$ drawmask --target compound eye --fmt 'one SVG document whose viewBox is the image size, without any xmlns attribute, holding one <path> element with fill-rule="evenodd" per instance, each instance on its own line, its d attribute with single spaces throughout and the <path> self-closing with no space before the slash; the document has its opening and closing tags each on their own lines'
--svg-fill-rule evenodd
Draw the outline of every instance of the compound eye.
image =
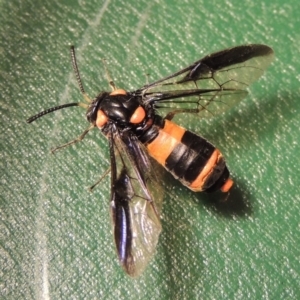
<svg viewBox="0 0 300 300">
<path fill-rule="evenodd" d="M 140 106 L 139 106 L 132 115 L 130 119 L 130 123 L 134 124 L 138 124 L 142 122 L 144 119 L 146 115 L 145 110 Z"/>
<path fill-rule="evenodd" d="M 98 110 L 97 113 L 97 115 L 96 122 L 95 122 L 97 127 L 100 129 L 107 123 L 108 119 L 108 118 L 102 110 Z"/>
</svg>

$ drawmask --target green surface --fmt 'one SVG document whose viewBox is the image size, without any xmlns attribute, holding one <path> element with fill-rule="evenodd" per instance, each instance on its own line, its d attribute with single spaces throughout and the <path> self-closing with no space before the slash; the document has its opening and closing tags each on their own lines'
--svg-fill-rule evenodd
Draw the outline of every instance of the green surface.
<svg viewBox="0 0 300 300">
<path fill-rule="evenodd" d="M 299 1 L 164 1 L 49 1 L 11 1 L 0 2 L 0 70 L 1 120 L 0 299 L 300 299 L 300 234 L 299 212 L 300 118 Z M 249 96 L 237 107 L 216 119 L 191 121 L 189 128 L 203 135 L 222 150 L 236 183 L 227 203 L 217 202 L 205 195 L 192 193 L 168 176 L 165 185 L 165 196 L 162 221 L 163 229 L 156 255 L 142 276 L 137 281 L 126 277 L 117 262 L 111 232 L 109 217 L 109 177 L 91 194 L 86 190 L 109 166 L 107 142 L 96 129 L 84 142 L 53 155 L 48 150 L 70 140 L 88 126 L 82 109 L 72 108 L 50 115 L 31 125 L 25 123 L 26 118 L 48 107 L 81 99 L 71 68 L 68 50 L 70 44 L 76 44 L 80 69 L 86 90 L 92 96 L 108 87 L 101 58 L 106 58 L 110 72 L 118 86 L 127 89 L 136 89 L 144 84 L 148 72 L 152 81 L 179 69 L 211 52 L 244 43 L 264 43 L 274 48 L 276 59 L 262 79 L 251 87 Z"/>
</svg>

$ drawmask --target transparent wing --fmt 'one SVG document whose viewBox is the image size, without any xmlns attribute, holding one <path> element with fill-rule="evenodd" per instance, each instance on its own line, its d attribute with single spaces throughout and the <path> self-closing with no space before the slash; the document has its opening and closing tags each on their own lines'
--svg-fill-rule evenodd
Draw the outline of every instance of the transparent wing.
<svg viewBox="0 0 300 300">
<path fill-rule="evenodd" d="M 194 63 L 190 66 L 160 80 L 145 86 L 139 90 L 145 103 L 154 103 L 160 113 L 165 114 L 173 110 L 193 110 L 204 117 L 212 116 L 218 114 L 231 107 L 244 98 L 247 94 L 246 88 L 260 77 L 272 61 L 274 57 L 274 53 L 272 49 L 265 45 L 254 44 L 239 46 L 211 54 Z"/>
<path fill-rule="evenodd" d="M 111 207 L 114 235 L 116 247 L 120 263 L 127 274 L 134 277 L 141 274 L 154 254 L 155 250 L 161 230 L 160 216 L 163 194 L 154 170 L 152 167 L 144 147 L 130 131 L 121 132 L 114 126 L 112 126 L 109 138 L 110 144 L 111 168 L 112 174 L 111 181 Z"/>
</svg>

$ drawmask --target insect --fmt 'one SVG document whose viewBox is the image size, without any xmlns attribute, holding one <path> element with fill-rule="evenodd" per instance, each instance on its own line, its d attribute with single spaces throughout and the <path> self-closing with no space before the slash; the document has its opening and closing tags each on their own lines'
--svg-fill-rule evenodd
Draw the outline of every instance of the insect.
<svg viewBox="0 0 300 300">
<path fill-rule="evenodd" d="M 52 152 L 81 141 L 92 128 L 97 127 L 108 140 L 111 165 L 111 196 L 110 203 L 115 243 L 120 264 L 128 275 L 134 277 L 141 274 L 154 254 L 159 235 L 161 231 L 160 217 L 162 198 L 158 176 L 149 157 L 153 158 L 170 172 L 183 184 L 192 190 L 198 192 L 229 191 L 233 183 L 222 155 L 213 145 L 203 138 L 181 127 L 171 120 L 178 114 L 187 117 L 197 114 L 201 117 L 215 116 L 239 102 L 247 95 L 246 87 L 261 76 L 274 57 L 273 51 L 269 46 L 258 44 L 238 46 L 208 55 L 178 72 L 133 91 L 119 90 L 108 76 L 112 92 L 101 92 L 93 100 L 89 98 L 83 87 L 76 61 L 74 45 L 70 48 L 72 64 L 79 87 L 85 101 L 60 105 L 43 111 L 26 120 L 30 123 L 47 114 L 67 107 L 78 106 L 85 108 L 87 119 L 90 123 L 89 127 L 76 139 L 53 149 Z M 93 187 L 101 181 L 100 179 Z"/>
</svg>

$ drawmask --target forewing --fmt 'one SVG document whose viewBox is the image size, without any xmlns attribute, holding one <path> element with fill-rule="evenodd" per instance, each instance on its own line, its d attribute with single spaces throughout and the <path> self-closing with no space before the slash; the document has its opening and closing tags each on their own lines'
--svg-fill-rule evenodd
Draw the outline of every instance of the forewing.
<svg viewBox="0 0 300 300">
<path fill-rule="evenodd" d="M 272 61 L 274 57 L 274 53 L 272 49 L 265 45 L 254 44 L 239 46 L 214 53 L 205 57 L 189 66 L 171 75 L 153 83 L 145 86 L 140 90 L 143 96 L 145 103 L 154 103 L 156 108 L 164 114 L 175 109 L 190 110 L 195 110 L 203 117 L 216 115 L 231 107 L 243 99 L 247 94 L 246 88 L 253 82 L 257 80 Z"/>
<path fill-rule="evenodd" d="M 152 167 L 144 147 L 130 131 L 119 132 L 117 128 L 112 126 L 111 133 L 108 137 L 110 142 L 111 169 L 112 173 L 111 181 L 111 209 L 115 242 L 120 263 L 128 275 L 135 277 L 141 274 L 154 254 L 155 250 L 161 230 L 160 217 L 163 193 L 162 193 L 156 173 Z"/>
</svg>

